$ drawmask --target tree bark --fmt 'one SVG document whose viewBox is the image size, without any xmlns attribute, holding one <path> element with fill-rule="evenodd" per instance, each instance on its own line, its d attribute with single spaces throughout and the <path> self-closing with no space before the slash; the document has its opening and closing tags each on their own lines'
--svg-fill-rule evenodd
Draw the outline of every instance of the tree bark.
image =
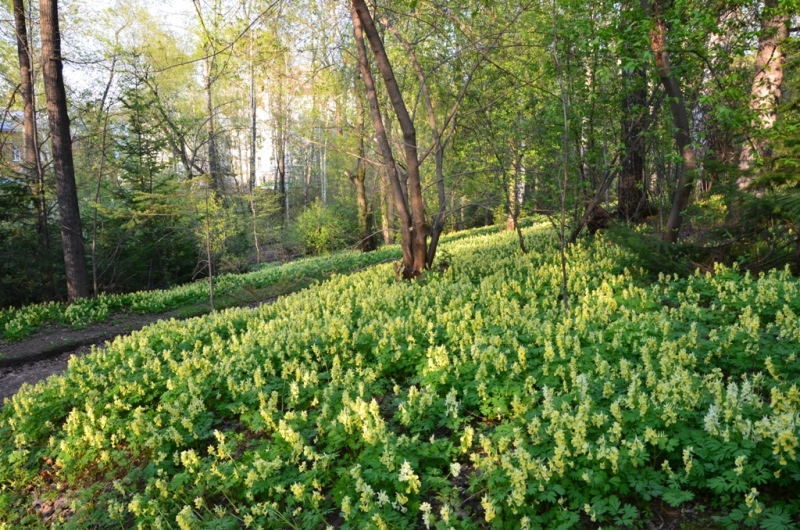
<svg viewBox="0 0 800 530">
<path fill-rule="evenodd" d="M 205 70 L 204 83 L 207 117 L 206 124 L 206 128 L 208 147 L 208 158 L 210 182 L 212 189 L 224 191 L 224 185 L 216 140 L 213 98 L 213 78 L 214 60 L 213 56 L 205 60 Z M 212 51 L 208 49 L 207 54 L 212 55 Z"/>
<path fill-rule="evenodd" d="M 652 20 L 653 26 L 650 32 L 650 42 L 658 75 L 669 100 L 675 131 L 675 140 L 677 149 L 683 160 L 683 167 L 679 177 L 663 240 L 674 243 L 678 240 L 682 219 L 682 213 L 689 201 L 694 185 L 695 174 L 697 167 L 694 148 L 692 144 L 688 116 L 683 93 L 671 67 L 669 55 L 666 49 L 666 25 L 660 14 L 658 1 L 641 0 L 642 9 Z"/>
<path fill-rule="evenodd" d="M 308 208 L 310 199 L 310 189 L 312 174 L 312 168 L 314 157 L 314 150 L 312 144 L 309 148 L 306 160 L 306 165 L 305 169 L 303 195 L 303 206 L 304 210 Z"/>
<path fill-rule="evenodd" d="M 61 221 L 61 232 L 67 283 L 68 300 L 73 301 L 90 295 L 90 287 L 87 274 L 85 255 L 74 170 L 69 118 L 67 108 L 67 103 L 62 71 L 61 44 L 58 14 L 57 0 L 40 0 L 40 15 L 43 73 L 49 120 L 54 170 L 56 179 L 56 188 Z"/>
<path fill-rule="evenodd" d="M 394 219 L 393 200 L 391 196 L 391 185 L 390 185 L 387 172 L 385 170 L 381 172 L 380 181 L 380 191 L 382 208 L 381 217 L 381 225 L 383 241 L 387 245 L 392 244 L 394 240 L 392 232 L 392 228 Z"/>
<path fill-rule="evenodd" d="M 372 233 L 372 218 L 366 196 L 366 189 L 365 185 L 366 175 L 366 170 L 365 159 L 366 153 L 364 137 L 365 129 L 364 124 L 365 120 L 360 107 L 359 110 L 356 128 L 356 134 L 359 140 L 358 158 L 356 168 L 354 173 L 346 172 L 356 190 L 356 197 L 360 235 L 359 246 L 363 253 L 375 250 L 375 239 Z"/>
<path fill-rule="evenodd" d="M 256 257 L 256 263 L 260 264 L 261 255 L 258 234 L 258 219 L 256 202 L 255 198 L 256 188 L 256 158 L 257 136 L 257 111 L 255 85 L 255 72 L 253 54 L 253 36 L 252 29 L 248 32 L 249 40 L 248 60 L 249 58 L 250 120 L 249 149 L 249 180 L 248 185 L 250 209 L 252 217 L 254 245 Z"/>
<path fill-rule="evenodd" d="M 384 21 L 406 51 L 411 61 L 420 83 L 422 94 L 433 139 L 433 146 L 435 163 L 438 209 L 434 216 L 431 228 L 431 240 L 427 249 L 426 266 L 432 267 L 440 236 L 444 228 L 446 212 L 446 196 L 444 182 L 444 172 L 443 165 L 445 144 L 442 140 L 441 133 L 438 126 L 435 112 L 426 76 L 418 60 L 411 43 L 401 36 L 397 30 Z"/>
<path fill-rule="evenodd" d="M 519 224 L 518 222 L 524 201 L 526 181 L 526 169 L 524 163 L 524 143 L 514 155 L 512 179 L 507 182 L 507 210 L 506 231 L 514 231 L 519 229 Z"/>
<path fill-rule="evenodd" d="M 24 4 L 23 0 L 13 0 L 13 6 L 16 29 L 17 45 L 20 73 L 20 91 L 23 102 L 23 133 L 25 145 L 25 160 L 24 169 L 32 188 L 37 217 L 37 226 L 44 270 L 43 284 L 49 286 L 45 288 L 45 292 L 51 288 L 53 283 L 52 271 L 50 267 L 50 247 L 45 190 L 44 171 L 39 153 L 39 145 L 36 121 L 35 98 L 30 42 L 28 36 Z"/>
<path fill-rule="evenodd" d="M 375 27 L 374 22 L 364 0 L 352 0 L 354 26 L 362 41 L 365 34 L 382 77 L 393 108 L 403 134 L 404 149 L 408 187 L 408 199 L 411 209 L 408 230 L 404 225 L 403 232 L 404 247 L 408 247 L 409 255 L 407 261 L 404 253 L 404 277 L 411 278 L 420 275 L 427 263 L 427 237 L 425 219 L 424 203 L 421 184 L 417 149 L 416 130 L 403 99 L 382 41 Z M 366 60 L 366 53 L 364 49 L 364 58 L 360 60 L 362 67 L 362 77 L 367 78 L 363 71 L 368 64 Z M 398 188 L 395 193 L 395 201 L 400 211 L 397 193 L 403 194 L 397 179 Z M 406 215 L 409 214 L 404 196 L 402 201 L 406 206 Z M 386 148 L 391 150 L 387 141 Z M 374 96 L 374 86 L 372 92 Z"/>
<path fill-rule="evenodd" d="M 249 90 L 250 115 L 249 176 L 249 190 L 252 196 L 256 186 L 256 159 L 257 137 L 257 107 L 255 85 L 255 72 L 253 54 L 253 36 L 252 29 L 249 33 Z"/>
<path fill-rule="evenodd" d="M 788 29 L 785 14 L 777 13 L 778 0 L 765 0 L 761 20 L 761 30 L 755 67 L 755 74 L 751 90 L 750 110 L 756 115 L 751 125 L 755 131 L 764 131 L 772 128 L 777 118 L 777 107 L 782 95 L 782 86 L 784 74 L 783 67 L 787 57 L 781 43 L 788 37 Z M 753 140 L 748 139 L 743 143 L 739 160 L 739 167 L 744 173 L 752 170 L 757 155 L 761 156 L 768 155 L 764 141 L 760 137 Z M 747 174 L 738 179 L 737 183 L 740 189 L 747 188 L 752 181 L 752 175 Z"/>
<path fill-rule="evenodd" d="M 618 182 L 618 216 L 622 219 L 629 221 L 635 221 L 644 210 L 646 206 L 645 171 L 644 123 L 636 117 L 647 103 L 647 82 L 644 68 L 637 68 L 632 72 L 623 72 L 622 76 L 625 92 L 623 99 L 622 135 L 627 156 L 622 159 L 621 170 Z"/>
<path fill-rule="evenodd" d="M 418 239 L 413 231 L 416 227 L 412 228 L 412 218 L 397 170 L 396 163 L 389 142 L 378 102 L 376 89 L 367 57 L 361 16 L 358 12 L 358 8 L 367 9 L 362 0 L 352 0 L 351 11 L 358 58 L 362 80 L 365 86 L 367 99 L 379 149 L 383 158 L 384 167 L 391 187 L 397 212 L 400 218 L 402 241 L 401 245 L 403 254 L 403 276 L 408 279 L 419 275 L 425 263 L 424 240 L 424 230 L 422 230 L 423 244 L 422 252 L 415 248 L 414 244 Z"/>
</svg>

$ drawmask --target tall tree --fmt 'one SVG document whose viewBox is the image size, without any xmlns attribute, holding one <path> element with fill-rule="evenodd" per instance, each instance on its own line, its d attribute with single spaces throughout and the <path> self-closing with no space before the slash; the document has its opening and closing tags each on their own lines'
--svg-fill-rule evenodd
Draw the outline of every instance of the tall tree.
<svg viewBox="0 0 800 530">
<path fill-rule="evenodd" d="M 366 153 L 364 136 L 365 122 L 363 109 L 360 101 L 357 106 L 356 128 L 356 132 L 358 144 L 358 154 L 355 172 L 344 171 L 346 175 L 350 179 L 356 190 L 356 198 L 360 235 L 359 246 L 363 252 L 367 252 L 375 250 L 375 239 L 372 233 L 372 217 L 367 200 L 367 196 L 365 184 L 366 176 Z"/>
<path fill-rule="evenodd" d="M 48 112 L 54 171 L 56 179 L 56 189 L 61 222 L 61 233 L 67 283 L 68 299 L 73 301 L 90 295 L 90 286 L 87 274 L 85 255 L 74 170 L 72 145 L 66 95 L 62 70 L 61 42 L 57 0 L 40 0 L 40 19 L 42 50 L 42 68 Z"/>
<path fill-rule="evenodd" d="M 693 189 L 697 164 L 694 147 L 692 143 L 688 114 L 682 90 L 671 64 L 666 44 L 667 36 L 667 26 L 661 14 L 661 6 L 659 0 L 641 0 L 642 9 L 651 20 L 650 41 L 651 50 L 654 56 L 655 67 L 669 101 L 675 132 L 675 144 L 683 162 L 683 166 L 678 179 L 670 213 L 663 237 L 667 242 L 676 242 L 679 236 L 683 211 L 688 204 Z"/>
<path fill-rule="evenodd" d="M 622 159 L 621 170 L 618 182 L 618 209 L 617 213 L 620 218 L 630 221 L 637 219 L 644 210 L 647 201 L 645 181 L 645 161 L 644 124 L 636 115 L 647 105 L 647 82 L 645 69 L 639 66 L 630 71 L 624 70 L 622 74 L 624 95 L 623 93 L 622 136 L 625 147 L 625 155 Z"/>
<path fill-rule="evenodd" d="M 400 221 L 402 240 L 401 245 L 403 256 L 404 275 L 410 277 L 414 269 L 415 258 L 411 244 L 412 239 L 411 228 L 411 215 L 393 154 L 384 123 L 370 66 L 368 61 L 361 20 L 356 10 L 357 0 L 353 0 L 351 6 L 351 13 L 358 60 L 362 78 L 366 91 L 366 98 L 368 102 L 376 140 L 383 160 L 383 165 L 390 185 Z"/>
<path fill-rule="evenodd" d="M 772 128 L 777 118 L 777 108 L 781 98 L 784 73 L 783 68 L 786 58 L 782 43 L 788 36 L 787 15 L 781 11 L 778 0 L 765 0 L 761 14 L 761 30 L 755 64 L 755 73 L 751 91 L 750 108 L 754 116 L 752 126 L 756 133 L 756 138 L 747 138 L 743 144 L 739 160 L 739 168 L 746 172 L 752 169 L 757 155 L 764 155 L 765 144 L 759 133 Z M 739 188 L 746 188 L 752 181 L 752 175 L 744 175 L 738 181 Z"/>
<path fill-rule="evenodd" d="M 403 277 L 412 278 L 420 275 L 427 262 L 427 233 L 425 220 L 424 203 L 420 178 L 419 161 L 417 150 L 416 129 L 404 101 L 383 43 L 368 8 L 363 0 L 352 0 L 352 11 L 362 77 L 366 85 L 371 77 L 364 44 L 364 34 L 368 41 L 403 135 L 404 157 L 406 165 L 406 175 L 408 198 L 403 192 L 403 187 L 396 170 L 389 170 L 396 205 L 401 217 L 401 231 L 403 238 Z M 379 128 L 385 132 L 374 87 L 367 86 L 368 97 L 373 117 L 373 124 L 377 132 Z M 395 164 L 389 143 L 385 139 L 385 146 L 380 146 L 387 167 Z"/>
<path fill-rule="evenodd" d="M 32 187 L 35 191 L 34 195 L 37 215 L 39 237 L 46 271 L 45 283 L 52 283 L 52 278 L 48 267 L 50 250 L 44 176 L 44 169 L 41 162 L 36 121 L 34 84 L 30 42 L 27 29 L 24 0 L 13 0 L 13 6 L 16 30 L 16 35 L 20 74 L 20 91 L 23 102 L 23 133 L 25 145 L 25 170 L 31 182 L 35 183 Z"/>
<path fill-rule="evenodd" d="M 218 142 L 218 133 L 216 129 L 216 110 L 214 104 L 214 85 L 219 74 L 217 64 L 218 47 L 216 41 L 218 37 L 219 27 L 220 7 L 217 2 L 212 3 L 210 19 L 205 16 L 199 0 L 194 0 L 194 5 L 203 33 L 204 44 L 203 49 L 204 55 L 204 91 L 207 117 L 206 122 L 208 169 L 212 189 L 224 191 L 224 180 Z"/>
</svg>

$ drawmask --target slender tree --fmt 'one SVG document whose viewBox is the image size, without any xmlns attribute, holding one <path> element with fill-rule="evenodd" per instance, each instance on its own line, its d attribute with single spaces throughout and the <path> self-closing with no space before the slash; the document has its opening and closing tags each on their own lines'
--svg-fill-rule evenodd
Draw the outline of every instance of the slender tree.
<svg viewBox="0 0 800 530">
<path fill-rule="evenodd" d="M 644 108 L 647 102 L 647 89 L 645 68 L 638 67 L 631 71 L 622 71 L 624 93 L 623 97 L 622 136 L 625 146 L 626 156 L 622 160 L 622 166 L 618 181 L 618 209 L 617 213 L 620 218 L 630 221 L 637 219 L 645 209 L 647 200 L 645 182 L 645 161 L 644 124 L 636 116 L 640 109 Z"/>
<path fill-rule="evenodd" d="M 50 245 L 48 227 L 47 204 L 46 205 L 44 171 L 39 152 L 39 144 L 36 120 L 35 97 L 30 41 L 28 36 L 24 0 L 13 0 L 13 6 L 15 22 L 20 74 L 20 92 L 23 102 L 23 133 L 25 145 L 25 162 L 24 167 L 34 190 L 38 232 L 45 268 L 45 284 L 52 284 L 52 272 L 49 266 Z"/>
<path fill-rule="evenodd" d="M 755 116 L 752 124 L 757 133 L 772 128 L 777 118 L 777 108 L 781 98 L 784 73 L 783 68 L 786 58 L 782 43 L 788 36 L 787 16 L 780 11 L 778 0 L 765 0 L 761 15 L 761 30 L 755 64 L 755 73 L 751 91 L 750 109 Z M 739 168 L 748 173 L 753 167 L 757 155 L 765 155 L 765 143 L 759 138 L 753 139 L 747 138 L 742 147 L 739 162 Z M 737 181 L 740 188 L 747 188 L 752 180 L 752 175 L 746 174 Z"/>
<path fill-rule="evenodd" d="M 367 56 L 361 20 L 356 10 L 356 0 L 353 0 L 351 12 L 358 60 L 362 78 L 366 91 L 366 97 L 369 105 L 375 136 L 389 183 L 400 220 L 401 227 L 404 276 L 411 278 L 414 270 L 415 258 L 411 244 L 412 239 L 411 228 L 411 216 L 400 178 L 389 141 L 378 101 L 377 94 Z"/>
<path fill-rule="evenodd" d="M 87 274 L 85 255 L 74 170 L 70 125 L 62 69 L 61 42 L 59 25 L 57 0 L 40 0 L 40 18 L 42 49 L 42 67 L 50 128 L 53 163 L 56 180 L 56 187 L 61 223 L 61 233 L 69 302 L 90 295 L 90 286 Z"/>
<path fill-rule="evenodd" d="M 384 136 L 383 141 L 379 140 L 384 161 L 387 166 L 398 212 L 401 218 L 401 231 L 403 238 L 403 277 L 413 278 L 419 275 L 426 266 L 427 260 L 427 233 L 417 150 L 416 129 L 404 101 L 383 43 L 364 0 L 352 0 L 352 15 L 357 44 L 360 65 L 373 117 L 373 124 L 379 136 Z M 395 114 L 403 134 L 404 158 L 406 164 L 405 177 L 407 181 L 408 197 L 403 192 L 403 187 L 396 169 L 392 170 L 389 166 L 396 166 L 388 141 L 380 112 L 364 45 L 365 35 L 382 77 Z"/>
<path fill-rule="evenodd" d="M 358 220 L 360 235 L 359 246 L 364 253 L 375 249 L 375 241 L 372 231 L 372 218 L 367 199 L 367 195 L 365 183 L 366 179 L 366 152 L 364 136 L 365 122 L 362 106 L 358 104 L 357 113 L 356 133 L 359 146 L 358 151 L 357 164 L 354 172 L 344 171 L 354 186 L 356 191 L 356 199 L 358 214 Z"/>
<path fill-rule="evenodd" d="M 670 58 L 666 45 L 667 35 L 667 26 L 661 14 L 661 6 L 658 0 L 641 0 L 642 9 L 651 20 L 650 45 L 658 75 L 668 97 L 675 131 L 675 144 L 684 164 L 678 179 L 670 213 L 663 237 L 667 242 L 677 242 L 682 221 L 682 212 L 688 204 L 693 189 L 697 164 L 694 147 L 692 143 L 689 119 L 683 92 L 671 65 Z"/>
</svg>

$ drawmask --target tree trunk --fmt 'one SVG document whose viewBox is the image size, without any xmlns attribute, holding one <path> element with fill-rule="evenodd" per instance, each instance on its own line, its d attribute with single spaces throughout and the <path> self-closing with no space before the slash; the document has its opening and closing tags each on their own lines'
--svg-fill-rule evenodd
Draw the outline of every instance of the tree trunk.
<svg viewBox="0 0 800 530">
<path fill-rule="evenodd" d="M 73 301 L 90 295 L 90 288 L 87 273 L 73 161 L 70 127 L 65 89 L 63 80 L 57 0 L 40 0 L 40 15 L 43 74 L 48 111 L 54 169 L 61 222 L 61 232 L 67 283 L 68 300 Z"/>
<path fill-rule="evenodd" d="M 381 214 L 381 228 L 384 244 L 388 245 L 394 243 L 393 239 L 392 228 L 394 216 L 393 207 L 393 201 L 391 196 L 390 187 L 387 174 L 383 170 L 380 180 L 380 192 L 382 209 Z"/>
<path fill-rule="evenodd" d="M 321 159 L 321 196 L 323 205 L 327 204 L 328 187 L 327 170 L 327 154 L 328 146 L 327 131 L 326 136 L 324 142 Z"/>
<path fill-rule="evenodd" d="M 524 151 L 521 149 L 515 157 L 513 176 L 513 180 L 508 183 L 507 192 L 507 212 L 506 231 L 512 231 L 518 230 L 519 226 L 518 222 L 524 200 L 526 181 L 526 169 L 524 163 Z"/>
<path fill-rule="evenodd" d="M 695 174 L 697 167 L 694 148 L 692 144 L 688 116 L 683 93 L 672 70 L 668 53 L 666 49 L 666 25 L 660 14 L 658 1 L 641 0 L 642 7 L 646 14 L 652 18 L 653 24 L 650 34 L 651 49 L 654 55 L 656 69 L 669 101 L 675 129 L 675 140 L 677 149 L 683 160 L 683 167 L 678 180 L 670 214 L 667 222 L 666 231 L 663 235 L 664 240 L 671 242 L 676 242 L 678 238 L 682 221 L 682 213 L 689 201 L 694 185 Z"/>
<path fill-rule="evenodd" d="M 778 8 L 778 0 L 765 0 L 761 20 L 761 33 L 756 57 L 755 74 L 751 90 L 750 110 L 756 115 L 751 125 L 755 131 L 764 131 L 772 128 L 777 118 L 777 107 L 782 94 L 783 68 L 786 58 L 782 43 L 788 36 L 786 16 L 775 12 Z M 759 138 L 752 140 L 748 138 L 743 144 L 739 160 L 739 169 L 745 172 L 752 171 L 756 156 L 768 155 L 764 141 Z M 748 188 L 752 180 L 752 175 L 744 175 L 736 181 L 740 189 Z"/>
<path fill-rule="evenodd" d="M 314 156 L 314 152 L 313 145 L 311 145 L 307 156 L 306 163 L 304 180 L 303 199 L 303 204 L 304 210 L 308 208 L 310 197 L 310 187 L 312 175 L 312 168 Z"/>
<path fill-rule="evenodd" d="M 376 249 L 375 238 L 373 234 L 372 219 L 372 212 L 370 211 L 366 196 L 365 178 L 366 174 L 363 162 L 361 162 L 354 179 L 354 183 L 356 187 L 356 194 L 359 216 L 359 226 L 361 233 L 361 237 L 359 245 L 362 252 L 369 252 Z"/>
<path fill-rule="evenodd" d="M 647 103 L 647 90 L 645 69 L 637 68 L 632 72 L 622 72 L 625 93 L 623 99 L 622 135 L 627 156 L 622 159 L 622 166 L 618 184 L 618 216 L 622 219 L 629 221 L 636 220 L 644 210 L 646 205 L 644 124 L 641 120 L 636 118 Z"/>
<path fill-rule="evenodd" d="M 205 70 L 204 82 L 207 116 L 206 127 L 208 147 L 208 162 L 210 182 L 212 189 L 223 191 L 224 187 L 216 140 L 213 100 L 212 96 L 214 59 L 213 57 L 205 60 Z"/>
<path fill-rule="evenodd" d="M 249 32 L 249 49 L 248 53 L 249 63 L 250 105 L 249 165 L 249 183 L 248 187 L 250 208 L 252 217 L 254 245 L 256 256 L 256 263 L 259 264 L 261 256 L 258 234 L 258 219 L 256 202 L 255 198 L 256 188 L 256 158 L 257 136 L 257 109 L 255 93 L 255 78 L 253 54 L 253 38 L 252 29 Z"/>
<path fill-rule="evenodd" d="M 418 276 L 427 265 L 427 236 L 425 222 L 424 203 L 420 178 L 415 127 L 404 102 L 383 44 L 364 0 L 352 0 L 353 16 L 357 42 L 360 38 L 362 48 L 365 34 L 382 77 L 396 116 L 402 130 L 408 187 L 408 197 L 411 208 L 410 213 L 395 169 L 392 180 L 393 189 L 396 180 L 395 201 L 403 221 L 404 277 L 411 278 Z M 365 84 L 367 75 L 371 77 L 371 73 L 363 71 L 368 69 L 365 49 L 358 52 Z M 368 87 L 366 92 L 371 93 L 370 105 L 375 107 L 373 111 L 373 121 L 381 115 L 374 113 L 377 109 L 377 99 L 374 89 Z M 392 161 L 391 149 L 387 141 L 385 146 Z M 402 204 L 406 211 L 402 211 L 401 204 L 398 199 L 402 199 Z M 405 256 L 407 247 L 409 255 Z"/>
<path fill-rule="evenodd" d="M 357 164 L 354 174 L 346 173 L 356 188 L 356 197 L 360 235 L 359 246 L 363 253 L 375 250 L 375 239 L 372 233 L 372 218 L 367 201 L 365 184 L 366 174 L 366 168 L 365 161 L 366 153 L 364 137 L 364 118 L 361 107 L 357 117 L 356 134 L 359 140 L 359 147 Z"/>
<path fill-rule="evenodd" d="M 460 203 L 458 221 L 456 224 L 456 231 L 463 231 L 466 225 L 465 222 L 465 213 L 467 202 L 466 196 L 460 196 Z"/>
<path fill-rule="evenodd" d="M 445 144 L 442 140 L 441 133 L 438 126 L 435 112 L 426 76 L 410 43 L 393 27 L 385 21 L 384 22 L 404 47 L 411 61 L 421 86 L 421 92 L 425 105 L 432 136 L 435 162 L 438 206 L 431 228 L 431 239 L 427 251 L 426 266 L 431 267 L 434 259 L 440 236 L 444 228 L 446 211 L 446 199 L 443 164 Z"/>
<path fill-rule="evenodd" d="M 28 37 L 24 4 L 23 0 L 14 0 L 13 5 L 16 29 L 17 45 L 20 73 L 20 91 L 23 102 L 23 133 L 25 145 L 25 160 L 24 169 L 33 191 L 34 202 L 37 214 L 37 230 L 39 238 L 41 253 L 41 258 L 44 268 L 43 286 L 45 284 L 44 294 L 52 288 L 53 280 L 50 264 L 50 247 L 45 190 L 44 171 L 39 154 L 39 146 L 36 122 L 35 100 L 32 63 L 30 51 L 30 42 Z"/>
<path fill-rule="evenodd" d="M 357 10 L 359 4 L 366 8 L 360 0 L 352 0 L 351 16 L 352 16 L 358 59 L 373 124 L 379 149 L 383 158 L 384 167 L 391 187 L 401 226 L 403 261 L 403 277 L 410 278 L 416 276 L 422 270 L 414 268 L 418 264 L 419 254 L 413 246 L 414 240 L 412 232 L 412 219 L 404 193 L 391 147 L 389 143 L 379 106 L 373 78 L 367 58 L 361 19 Z M 423 253 L 421 261 L 423 267 L 425 257 Z"/>
<path fill-rule="evenodd" d="M 249 76 L 250 92 L 249 96 L 250 102 L 250 123 L 249 176 L 249 190 L 252 196 L 256 186 L 256 159 L 257 137 L 257 110 L 255 84 L 255 78 L 253 54 L 253 39 L 252 30 L 249 33 L 250 38 L 249 47 Z"/>
<path fill-rule="evenodd" d="M 288 219 L 286 175 L 286 167 L 285 163 L 286 153 L 285 137 L 282 116 L 277 116 L 278 125 L 275 140 L 276 170 L 276 189 L 278 192 L 278 197 L 284 219 L 288 224 Z"/>
<path fill-rule="evenodd" d="M 285 138 L 282 127 L 281 130 L 281 136 L 278 141 L 279 143 L 277 167 L 279 180 L 279 195 L 281 199 L 281 206 L 284 217 L 285 224 L 288 226 L 290 213 L 289 208 L 288 186 L 286 170 L 286 145 Z"/>
</svg>

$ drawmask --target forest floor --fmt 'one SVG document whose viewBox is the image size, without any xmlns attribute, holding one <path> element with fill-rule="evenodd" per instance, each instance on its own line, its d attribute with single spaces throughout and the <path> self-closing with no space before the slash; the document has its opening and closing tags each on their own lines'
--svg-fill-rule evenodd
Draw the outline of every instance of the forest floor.
<svg viewBox="0 0 800 530">
<path fill-rule="evenodd" d="M 4 400 L 13 396 L 24 383 L 33 384 L 66 370 L 69 360 L 73 355 L 81 356 L 91 352 L 93 346 L 100 346 L 120 335 L 126 335 L 161 320 L 175 319 L 180 320 L 208 313 L 210 309 L 209 304 L 197 304 L 157 314 L 146 314 L 118 313 L 107 320 L 79 330 L 53 325 L 43 328 L 30 337 L 19 341 L 7 342 L 0 340 L 0 409 L 2 409 Z M 248 300 L 238 304 L 226 304 L 226 307 L 254 307 L 264 303 L 273 303 L 278 297 L 271 296 L 256 300 Z"/>
<path fill-rule="evenodd" d="M 91 352 L 92 346 L 101 346 L 118 336 L 129 334 L 157 321 L 173 319 L 181 320 L 210 313 L 211 307 L 207 301 L 187 305 L 160 313 L 140 314 L 125 311 L 112 314 L 107 320 L 78 329 L 55 324 L 46 325 L 24 339 L 12 341 L 0 340 L 0 411 L 6 398 L 12 397 L 24 383 L 35 384 L 54 374 L 59 374 L 66 370 L 71 355 L 79 356 Z M 283 278 L 267 286 L 242 285 L 232 293 L 215 297 L 216 310 L 234 307 L 255 307 L 264 303 L 272 303 L 280 297 L 302 290 L 315 282 L 325 280 L 335 273 L 352 273 L 376 265 L 374 264 L 343 270 L 326 268 L 298 277 L 294 276 Z"/>
</svg>

